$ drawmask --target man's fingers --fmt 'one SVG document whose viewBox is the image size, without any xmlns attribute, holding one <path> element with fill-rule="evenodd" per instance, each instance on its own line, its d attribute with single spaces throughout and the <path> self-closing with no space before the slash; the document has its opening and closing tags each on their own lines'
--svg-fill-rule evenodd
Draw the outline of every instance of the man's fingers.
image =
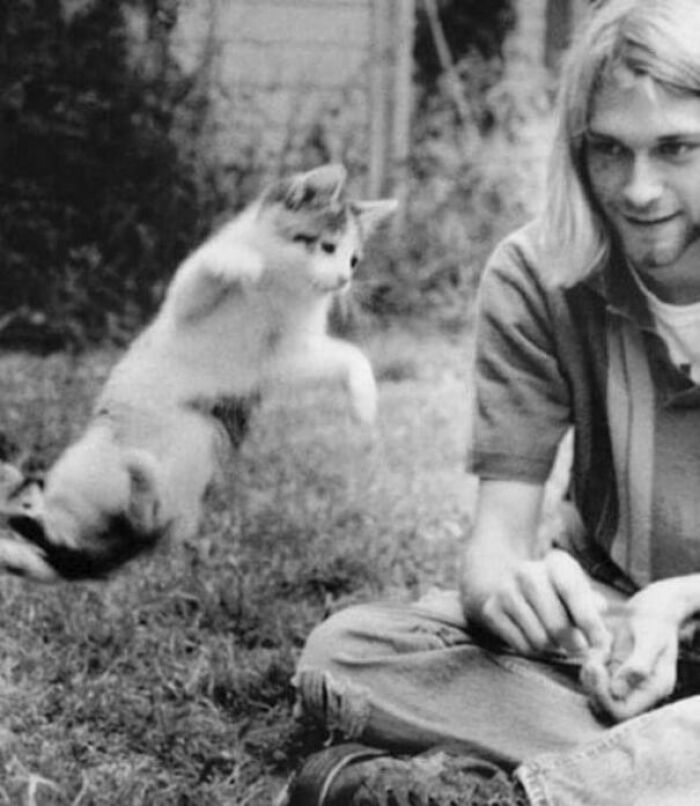
<svg viewBox="0 0 700 806">
<path fill-rule="evenodd" d="M 656 618 L 621 618 L 614 630 L 616 639 L 608 658 L 595 651 L 591 652 L 581 672 L 581 681 L 594 709 L 606 714 L 616 722 L 628 719 L 647 711 L 671 695 L 675 685 L 678 648 L 673 628 L 665 620 Z"/>
<path fill-rule="evenodd" d="M 560 648 L 573 655 L 583 654 L 592 647 L 608 653 L 612 638 L 602 620 L 600 599 L 593 590 L 585 573 L 571 556 L 556 550 L 544 560 L 525 562 L 517 568 L 509 582 L 494 597 L 483 612 L 491 621 L 490 627 L 520 651 L 538 652 Z"/>
<path fill-rule="evenodd" d="M 633 691 L 646 685 L 649 680 L 654 680 L 654 686 L 659 692 L 660 697 L 670 694 L 675 684 L 675 673 L 677 657 L 677 642 L 673 640 L 669 641 L 669 628 L 665 621 L 646 619 L 642 627 L 634 631 L 634 646 L 627 658 L 622 661 L 612 674 L 610 690 L 613 697 L 620 700 L 628 698 Z"/>
<path fill-rule="evenodd" d="M 539 596 L 538 580 L 529 579 L 525 580 L 516 575 L 516 585 L 505 600 L 503 604 L 503 610 L 519 627 L 532 650 L 541 651 L 556 644 L 552 639 L 552 632 L 545 613 L 546 607 L 541 600 L 543 597 Z"/>
<path fill-rule="evenodd" d="M 666 669 L 653 671 L 651 678 L 646 678 L 635 687 L 629 689 L 627 695 L 623 697 L 613 695 L 612 684 L 606 698 L 601 703 L 604 711 L 617 722 L 632 718 L 648 711 L 666 699 L 673 691 L 675 675 Z"/>
<path fill-rule="evenodd" d="M 581 668 L 580 677 L 580 681 L 584 689 L 589 696 L 597 697 L 607 690 L 609 679 L 604 657 L 599 652 L 591 652 Z"/>
<path fill-rule="evenodd" d="M 599 597 L 594 591 L 587 577 L 580 566 L 572 557 L 561 551 L 554 551 L 547 557 L 547 564 L 553 585 L 568 613 L 571 621 L 582 633 L 589 647 L 604 653 L 608 653 L 612 642 L 612 636 L 604 623 L 601 611 Z"/>
<path fill-rule="evenodd" d="M 588 643 L 581 630 L 577 628 L 570 628 L 559 635 L 557 643 L 566 653 L 572 656 L 585 656 L 589 649 Z"/>
<path fill-rule="evenodd" d="M 576 654 L 585 648 L 585 642 L 580 633 L 572 623 L 569 614 L 556 590 L 553 586 L 546 568 L 542 562 L 532 562 L 524 565 L 516 576 L 518 590 L 525 603 L 524 607 L 532 614 L 532 619 L 536 620 L 539 628 L 539 639 L 538 648 L 553 647 L 561 647 Z"/>
<path fill-rule="evenodd" d="M 506 597 L 505 602 L 501 596 L 498 600 L 494 600 L 486 605 L 483 612 L 485 625 L 509 645 L 519 652 L 529 654 L 539 649 L 546 643 L 547 637 L 545 632 L 537 624 L 532 613 L 523 613 L 524 608 L 518 607 L 512 597 Z"/>
</svg>

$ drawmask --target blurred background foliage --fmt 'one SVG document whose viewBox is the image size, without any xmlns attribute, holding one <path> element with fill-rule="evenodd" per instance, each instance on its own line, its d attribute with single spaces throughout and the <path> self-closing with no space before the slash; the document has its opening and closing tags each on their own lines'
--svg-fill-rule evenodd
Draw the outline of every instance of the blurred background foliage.
<svg viewBox="0 0 700 806">
<path fill-rule="evenodd" d="M 196 148 L 207 121 L 207 65 L 184 75 L 169 46 L 180 0 L 94 0 L 71 11 L 62 0 L 12 0 L 0 12 L 0 345 L 46 351 L 65 346 L 77 348 L 105 340 L 123 343 L 153 314 L 176 264 L 206 234 L 219 214 L 239 208 L 248 199 L 238 192 L 261 174 L 261 157 L 251 146 L 237 158 L 235 183 L 207 149 Z M 509 84 L 503 45 L 515 21 L 512 0 L 439 0 L 439 12 L 454 64 L 448 84 L 422 4 L 418 5 L 414 47 L 415 111 L 405 227 L 399 238 L 388 238 L 373 251 L 375 267 L 360 296 L 365 309 L 378 317 L 433 315 L 452 324 L 466 321 L 481 267 L 497 238 L 525 218 L 533 192 L 517 169 L 517 143 L 522 121 L 542 104 Z M 126 11 L 136 9 L 147 22 L 146 46 L 136 54 L 130 45 Z M 466 119 L 455 102 L 455 75 L 469 115 Z"/>
<path fill-rule="evenodd" d="M 439 0 L 437 7 L 443 26 L 446 43 L 453 58 L 459 60 L 466 56 L 476 54 L 487 60 L 495 58 L 502 63 L 504 42 L 507 34 L 511 32 L 515 23 L 515 11 L 511 0 Z M 425 97 L 439 90 L 439 82 L 444 70 L 435 43 L 426 7 L 419 2 L 416 11 L 414 43 L 415 78 Z"/>
<path fill-rule="evenodd" d="M 5 315 L 5 341 L 38 341 L 35 346 L 49 348 L 53 342 L 78 344 L 104 337 L 127 335 L 151 313 L 160 296 L 164 278 L 204 232 L 214 208 L 224 203 L 217 196 L 215 178 L 177 143 L 182 133 L 197 125 L 205 102 L 195 79 L 182 76 L 166 45 L 174 21 L 157 0 L 131 0 L 130 5 L 141 5 L 148 14 L 150 53 L 136 65 L 131 61 L 122 3 L 100 0 L 71 15 L 59 0 L 21 0 L 3 5 L 0 35 L 0 254 L 0 315 Z"/>
</svg>

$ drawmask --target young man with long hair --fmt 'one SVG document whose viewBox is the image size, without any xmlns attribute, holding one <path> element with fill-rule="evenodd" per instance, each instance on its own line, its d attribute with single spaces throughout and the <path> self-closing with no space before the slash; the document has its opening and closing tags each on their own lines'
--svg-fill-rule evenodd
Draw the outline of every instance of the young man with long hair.
<svg viewBox="0 0 700 806">
<path fill-rule="evenodd" d="M 569 52 L 563 73 L 544 215 L 505 240 L 492 255 L 480 288 L 469 467 L 481 479 L 473 531 L 465 546 L 459 592 L 434 592 L 413 605 L 359 605 L 336 614 L 311 633 L 294 679 L 301 707 L 346 740 L 310 758 L 290 785 L 286 800 L 291 806 L 525 804 L 547 806 L 692 804 L 700 802 L 700 658 L 694 651 L 694 625 L 700 610 L 700 2 L 696 0 L 611 0 L 597 4 Z M 570 486 L 557 533 L 545 547 L 538 538 L 544 487 L 561 440 L 571 428 L 574 446 Z"/>
</svg>

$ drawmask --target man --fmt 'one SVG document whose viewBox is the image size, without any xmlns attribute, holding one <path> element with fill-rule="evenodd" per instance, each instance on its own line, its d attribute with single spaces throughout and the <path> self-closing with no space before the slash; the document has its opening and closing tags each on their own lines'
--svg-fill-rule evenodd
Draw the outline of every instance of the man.
<svg viewBox="0 0 700 806">
<path fill-rule="evenodd" d="M 543 216 L 502 243 L 489 262 L 480 291 L 470 469 L 481 478 L 474 528 L 465 550 L 460 593 L 432 593 L 413 606 L 358 606 L 338 614 L 314 630 L 301 657 L 295 681 L 301 706 L 335 733 L 358 743 L 336 745 L 310 759 L 288 789 L 288 803 L 333 806 L 348 804 L 527 804 L 675 806 L 700 802 L 700 660 L 692 648 L 694 617 L 700 614 L 700 42 L 699 0 L 611 0 L 598 5 L 570 52 L 561 81 L 558 130 L 551 162 L 547 204 Z M 540 546 L 537 537 L 544 486 L 562 436 L 573 426 L 574 452 L 567 516 L 552 545 Z"/>
</svg>

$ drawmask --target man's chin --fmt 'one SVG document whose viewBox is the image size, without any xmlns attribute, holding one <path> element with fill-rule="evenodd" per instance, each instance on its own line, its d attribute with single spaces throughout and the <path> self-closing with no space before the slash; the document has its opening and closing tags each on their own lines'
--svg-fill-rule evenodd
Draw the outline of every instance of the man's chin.
<svg viewBox="0 0 700 806">
<path fill-rule="evenodd" d="M 627 223 L 619 227 L 619 232 L 624 251 L 632 264 L 640 269 L 654 270 L 671 267 L 679 261 L 688 247 L 687 233 L 683 229 L 677 219 L 673 219 L 660 227 L 636 227 Z"/>
<path fill-rule="evenodd" d="M 658 274 L 669 273 L 677 263 L 677 256 L 666 256 L 662 254 L 656 254 L 651 256 L 647 255 L 638 256 L 628 255 L 628 259 L 630 263 L 640 275 L 648 274 Z"/>
<path fill-rule="evenodd" d="M 676 242 L 658 240 L 652 243 L 640 238 L 633 240 L 628 238 L 623 240 L 623 247 L 628 260 L 639 272 L 661 272 L 671 269 L 678 264 L 684 252 L 682 246 Z"/>
</svg>

